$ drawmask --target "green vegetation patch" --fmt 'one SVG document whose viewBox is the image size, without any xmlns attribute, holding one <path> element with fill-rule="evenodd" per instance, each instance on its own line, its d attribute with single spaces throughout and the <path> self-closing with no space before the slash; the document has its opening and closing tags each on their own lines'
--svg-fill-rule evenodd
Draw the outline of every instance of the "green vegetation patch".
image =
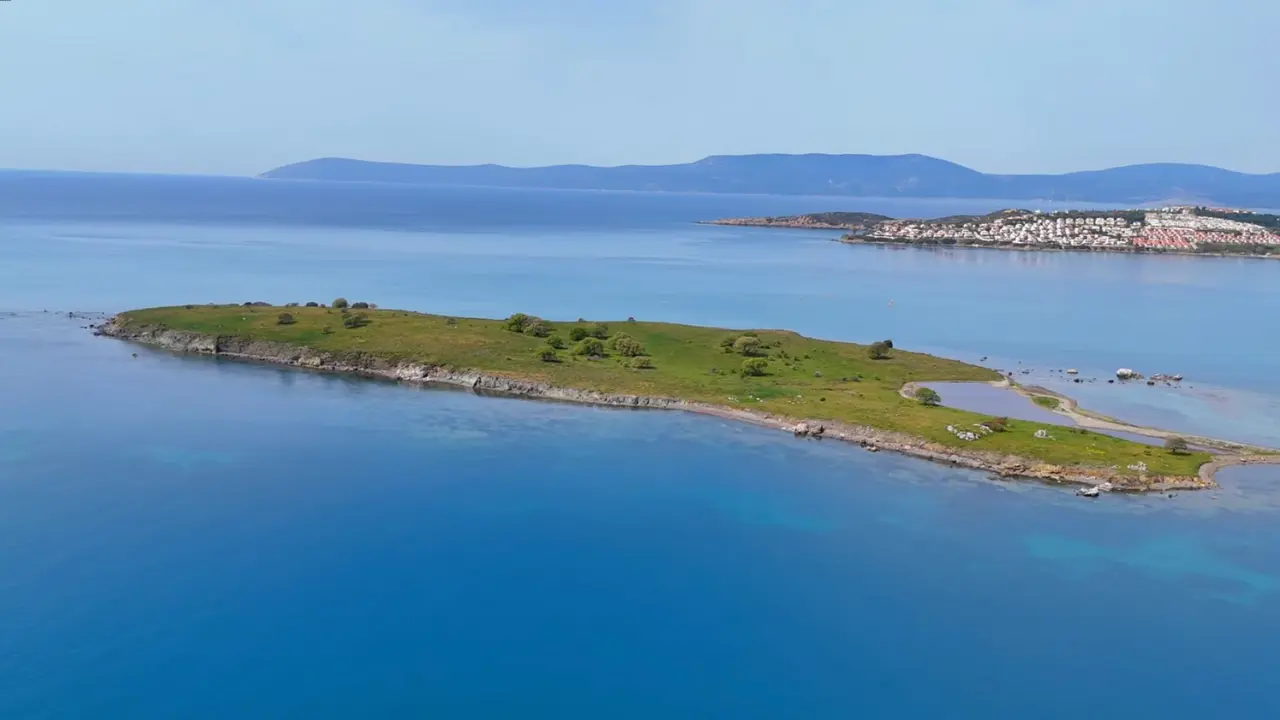
<svg viewBox="0 0 1280 720">
<path fill-rule="evenodd" d="M 906 382 L 999 381 L 998 373 L 973 365 L 904 350 L 887 341 L 866 345 L 818 340 L 781 330 L 737 330 L 639 321 L 555 322 L 526 315 L 502 320 L 448 317 L 396 310 L 311 307 L 288 307 L 292 322 L 280 323 L 282 307 L 225 305 L 155 308 L 124 313 L 120 320 L 127 325 L 157 326 L 212 335 L 288 343 L 336 354 L 363 353 L 395 362 L 412 362 L 458 370 L 472 370 L 582 390 L 674 398 L 731 407 L 745 407 L 786 417 L 832 420 L 903 432 L 949 446 L 1011 454 L 1061 465 L 1125 468 L 1141 461 L 1154 474 L 1190 476 L 1210 458 L 1205 453 L 1157 448 L 1096 433 L 1069 431 L 1059 426 L 1019 421 L 970 442 L 946 428 L 973 430 L 988 417 L 902 397 L 899 392 Z M 1046 430 L 1050 438 L 1035 438 L 1037 430 Z"/>
</svg>

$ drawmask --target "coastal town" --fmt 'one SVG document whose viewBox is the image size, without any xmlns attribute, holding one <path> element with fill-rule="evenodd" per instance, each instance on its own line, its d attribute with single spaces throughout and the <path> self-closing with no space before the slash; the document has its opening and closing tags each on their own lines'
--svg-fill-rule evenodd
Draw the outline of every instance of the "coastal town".
<svg viewBox="0 0 1280 720">
<path fill-rule="evenodd" d="M 1059 211 L 1006 210 L 981 216 L 960 216 L 932 219 L 896 219 L 864 213 L 828 213 L 772 218 L 752 218 L 716 221 L 716 224 L 847 230 L 842 242 L 981 246 L 1008 248 L 1239 254 L 1280 257 L 1280 216 L 1241 210 L 1192 206 L 1174 206 L 1147 210 Z"/>
</svg>

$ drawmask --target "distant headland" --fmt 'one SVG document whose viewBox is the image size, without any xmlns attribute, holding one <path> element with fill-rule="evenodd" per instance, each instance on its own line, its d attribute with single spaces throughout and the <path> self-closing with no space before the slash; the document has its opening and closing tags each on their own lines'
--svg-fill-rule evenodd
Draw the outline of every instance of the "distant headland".
<svg viewBox="0 0 1280 720">
<path fill-rule="evenodd" d="M 270 170 L 261 177 L 300 180 L 357 181 L 441 185 L 529 188 L 920 198 L 971 198 L 1101 203 L 1135 205 L 1170 202 L 1280 209 L 1280 174 L 1248 174 L 1202 165 L 1159 163 L 1062 174 L 988 174 L 944 160 L 917 154 L 884 156 L 857 154 L 759 154 L 712 156 L 691 163 L 605 167 L 576 165 L 518 168 L 492 164 L 464 166 L 422 165 L 327 158 L 306 161 Z"/>
<path fill-rule="evenodd" d="M 1011 249 L 1034 249 L 1249 256 L 1280 258 L 1280 215 L 1194 205 L 1143 210 L 1072 211 L 1048 212 L 1010 209 L 979 216 L 954 216 L 931 219 L 904 220 L 870 213 L 834 212 L 781 217 L 737 218 L 707 221 L 707 224 L 847 231 L 841 242 L 934 246 L 963 246 Z"/>
<path fill-rule="evenodd" d="M 929 381 L 1011 382 L 991 369 L 904 350 L 885 340 L 868 345 L 816 340 L 781 330 L 736 330 L 628 320 L 609 322 L 552 322 L 519 313 L 504 320 L 447 317 L 394 310 L 338 299 L 331 303 L 214 305 L 156 308 L 122 313 L 96 329 L 96 333 L 173 350 L 413 382 L 461 386 L 475 391 L 609 406 L 683 410 L 785 430 L 799 436 L 841 440 L 1004 476 L 1088 484 L 1093 495 L 1100 490 L 1154 490 L 1212 487 L 1214 469 L 1229 464 L 1275 460 L 1265 449 L 1126 425 L 1114 427 L 1166 440 L 1166 447 L 1154 447 L 1086 429 L 990 417 L 946 406 L 936 392 L 920 384 Z M 1068 402 L 1062 412 L 1078 411 Z M 1019 390 L 1037 397 L 1035 388 Z"/>
</svg>

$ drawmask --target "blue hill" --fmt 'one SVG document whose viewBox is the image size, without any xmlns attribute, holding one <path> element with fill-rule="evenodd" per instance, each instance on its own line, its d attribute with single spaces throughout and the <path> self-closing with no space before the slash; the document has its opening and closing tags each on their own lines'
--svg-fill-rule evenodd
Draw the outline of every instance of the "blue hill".
<svg viewBox="0 0 1280 720">
<path fill-rule="evenodd" d="M 266 178 L 539 188 L 897 197 L 1039 199 L 1126 204 L 1138 204 L 1171 200 L 1257 207 L 1280 207 L 1280 173 L 1261 175 L 1241 173 L 1202 165 L 1178 164 L 1149 164 L 1056 175 L 990 175 L 944 160 L 916 154 L 891 156 L 807 154 L 801 155 L 766 154 L 710 157 L 689 164 L 603 167 L 575 165 L 517 168 L 498 165 L 453 166 L 388 163 L 335 158 L 318 159 L 282 167 L 263 174 Z"/>
</svg>

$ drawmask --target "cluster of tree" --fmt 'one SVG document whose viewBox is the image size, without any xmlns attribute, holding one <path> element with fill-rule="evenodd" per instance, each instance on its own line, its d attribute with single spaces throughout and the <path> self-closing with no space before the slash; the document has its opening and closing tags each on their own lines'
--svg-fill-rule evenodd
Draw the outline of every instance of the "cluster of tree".
<svg viewBox="0 0 1280 720">
<path fill-rule="evenodd" d="M 747 332 L 742 334 L 726 337 L 721 342 L 721 347 L 724 352 L 729 354 L 734 353 L 749 357 L 754 357 L 764 354 L 764 346 L 757 333 Z"/>
<path fill-rule="evenodd" d="M 544 362 L 561 362 L 558 351 L 569 349 L 571 355 L 580 357 L 601 358 L 612 352 L 623 358 L 629 368 L 646 369 L 654 367 L 642 343 L 627 333 L 610 334 L 608 326 L 600 323 L 590 324 L 581 319 L 568 331 L 569 339 L 573 344 L 571 348 L 563 336 L 556 332 L 553 326 L 542 319 L 522 313 L 516 313 L 505 320 L 505 328 L 510 331 L 545 338 L 545 345 L 534 350 L 535 357 Z"/>
<path fill-rule="evenodd" d="M 580 323 L 571 329 L 569 333 L 571 342 L 579 342 L 588 338 L 593 338 L 603 340 L 609 338 L 609 330 L 607 325 L 602 324 L 584 325 L 581 320 Z"/>
<path fill-rule="evenodd" d="M 353 310 L 370 309 L 376 309 L 378 305 L 361 301 L 353 303 L 349 303 L 347 299 L 340 297 L 332 301 L 332 307 L 336 309 L 343 310 L 349 309 Z M 307 306 L 313 306 L 309 302 Z"/>
</svg>

